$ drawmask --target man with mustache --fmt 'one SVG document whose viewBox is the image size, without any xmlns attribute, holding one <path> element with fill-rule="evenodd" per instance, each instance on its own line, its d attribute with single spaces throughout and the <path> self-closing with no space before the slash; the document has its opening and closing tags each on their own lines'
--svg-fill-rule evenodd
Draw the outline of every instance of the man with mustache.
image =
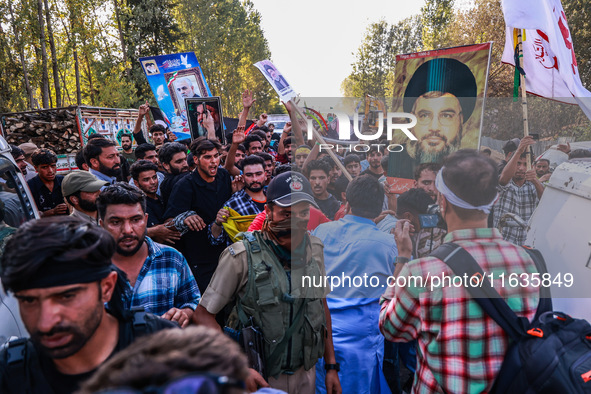
<svg viewBox="0 0 591 394">
<path fill-rule="evenodd" d="M 218 267 L 193 317 L 194 322 L 220 330 L 215 318 L 226 305 L 235 303 L 240 322 L 234 328 L 243 329 L 252 325 L 259 329 L 264 339 L 262 349 L 267 380 L 252 368 L 247 383 L 248 391 L 255 391 L 258 386 L 268 386 L 293 393 L 313 393 L 315 389 L 315 363 L 323 355 L 327 366 L 326 383 L 327 393 L 341 393 L 338 373 L 339 367 L 335 360 L 330 315 L 325 299 L 326 289 L 322 284 L 306 285 L 303 279 L 308 278 L 322 281 L 325 276 L 322 242 L 317 238 L 308 235 L 306 229 L 310 215 L 310 206 L 316 206 L 309 183 L 302 174 L 290 171 L 280 174 L 272 180 L 267 190 L 266 219 L 262 231 L 246 232 L 244 239 L 226 248 L 220 258 Z"/>
<path fill-rule="evenodd" d="M 72 172 L 65 176 L 61 186 L 64 197 L 73 208 L 72 212 L 70 215 L 90 224 L 98 225 L 96 200 L 102 187 L 108 186 L 108 183 L 99 180 L 93 175 L 86 171 L 77 170 Z"/>
<path fill-rule="evenodd" d="M 187 259 L 201 291 L 205 290 L 217 266 L 218 259 L 225 245 L 212 246 L 210 242 L 208 228 L 214 225 L 218 212 L 233 193 L 232 181 L 229 172 L 219 167 L 221 146 L 218 141 L 200 137 L 191 142 L 190 148 L 196 168 L 193 172 L 178 181 L 172 190 L 164 216 L 165 220 L 174 219 L 175 226 L 183 235 L 175 246 Z"/>
<path fill-rule="evenodd" d="M 360 175 L 364 175 L 367 174 L 372 176 L 378 179 L 384 175 L 384 170 L 382 169 L 381 162 L 383 154 L 379 149 L 379 147 L 375 145 L 371 145 L 369 150 L 367 153 L 367 158 L 369 165 L 368 169 L 362 172 Z"/>
<path fill-rule="evenodd" d="M 189 173 L 189 166 L 187 160 L 187 147 L 180 143 L 172 142 L 163 145 L 158 152 L 158 158 L 162 166 L 166 172 L 163 180 L 159 181 L 160 194 L 165 205 L 166 205 L 174 186 L 181 178 Z"/>
<path fill-rule="evenodd" d="M 62 194 L 61 184 L 64 177 L 61 175 L 56 175 L 57 171 L 56 165 L 57 161 L 57 157 L 55 153 L 48 149 L 42 148 L 35 151 L 32 155 L 32 159 L 37 175 L 27 182 L 41 216 L 45 217 L 57 215 L 68 215 L 68 209 Z"/>
<path fill-rule="evenodd" d="M 116 242 L 116 249 L 112 260 L 115 265 L 126 273 L 132 292 L 131 303 L 126 307 L 143 307 L 146 311 L 178 323 L 182 327 L 186 326 L 200 298 L 200 293 L 194 278 L 184 257 L 175 249 L 156 243 L 146 236 L 148 218 L 145 194 L 137 188 L 126 183 L 120 182 L 103 189 L 97 200 L 99 216 L 99 224 L 110 233 Z"/>
<path fill-rule="evenodd" d="M 263 211 L 266 201 L 266 196 L 264 192 L 264 186 L 266 181 L 265 162 L 262 158 L 256 155 L 249 155 L 243 161 L 242 177 L 244 184 L 244 189 L 234 193 L 230 199 L 223 204 L 223 208 L 218 211 L 214 224 L 211 228 L 211 234 L 214 238 L 213 243 L 218 245 L 229 241 L 223 228 L 222 224 L 226 222 L 230 212 L 225 208 L 227 207 L 232 209 L 242 216 L 251 215 L 256 215 Z"/>
<path fill-rule="evenodd" d="M 121 174 L 120 158 L 115 143 L 104 138 L 92 138 L 84 148 L 84 156 L 89 168 L 89 172 L 100 180 L 112 184 L 116 182 L 117 176 Z"/>
<path fill-rule="evenodd" d="M 513 154 L 499 176 L 499 198 L 494 206 L 493 217 L 493 225 L 497 229 L 501 220 L 506 214 L 511 213 L 515 214 L 528 223 L 544 191 L 544 187 L 536 175 L 536 169 L 527 170 L 527 160 L 530 160 L 526 151 L 530 145 L 536 143 L 530 135 L 522 138 L 515 153 Z M 504 240 L 511 242 L 518 245 L 524 245 L 527 234 L 527 230 L 510 219 L 500 230 Z"/>
<path fill-rule="evenodd" d="M 131 167 L 131 173 L 137 187 L 146 194 L 146 213 L 148 214 L 147 231 L 147 235 L 152 239 L 159 243 L 163 243 L 169 245 L 173 245 L 180 237 L 180 233 L 175 229 L 165 224 L 163 217 L 166 207 L 162 199 L 157 193 L 159 185 L 157 174 L 158 167 L 152 162 L 145 160 L 138 160 Z"/>
<path fill-rule="evenodd" d="M 4 288 L 15 295 L 18 300 L 20 315 L 30 337 L 12 340 L 0 350 L 0 393 L 65 394 L 75 392 L 83 381 L 89 378 L 99 366 L 115 353 L 127 347 L 136 337 L 163 329 L 174 327 L 172 323 L 143 312 L 129 312 L 124 306 L 126 295 L 124 274 L 110 262 L 115 249 L 115 242 L 109 234 L 99 227 L 88 224 L 74 217 L 62 216 L 29 221 L 23 224 L 8 243 L 0 265 L 0 275 Z"/>
<path fill-rule="evenodd" d="M 132 147 L 132 135 L 129 133 L 125 133 L 121 135 L 121 145 L 122 149 L 121 156 L 127 160 L 130 165 L 134 163 L 136 161 L 136 157 Z"/>
<path fill-rule="evenodd" d="M 336 213 L 340 207 L 338 200 L 327 190 L 330 180 L 330 168 L 323 160 L 316 160 L 309 163 L 306 168 L 306 174 L 311 184 L 314 197 L 316 203 L 320 209 L 330 220 L 334 219 Z"/>
</svg>

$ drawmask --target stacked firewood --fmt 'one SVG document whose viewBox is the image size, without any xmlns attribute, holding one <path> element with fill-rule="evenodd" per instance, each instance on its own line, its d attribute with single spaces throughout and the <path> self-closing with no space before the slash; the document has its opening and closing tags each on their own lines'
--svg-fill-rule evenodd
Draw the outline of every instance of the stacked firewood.
<svg viewBox="0 0 591 394">
<path fill-rule="evenodd" d="M 76 106 L 71 107 L 7 114 L 4 117 L 5 124 L 4 127 L 8 143 L 16 145 L 27 142 L 31 142 L 42 148 L 47 148 L 52 150 L 57 154 L 65 154 L 75 152 L 81 149 L 80 135 L 76 119 Z"/>
</svg>

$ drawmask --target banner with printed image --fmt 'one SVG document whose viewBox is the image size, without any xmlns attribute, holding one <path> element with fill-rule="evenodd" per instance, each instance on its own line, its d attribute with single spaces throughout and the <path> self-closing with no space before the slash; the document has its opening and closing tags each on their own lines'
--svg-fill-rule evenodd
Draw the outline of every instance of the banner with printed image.
<svg viewBox="0 0 591 394">
<path fill-rule="evenodd" d="M 423 163 L 440 162 L 448 155 L 462 148 L 478 148 L 481 134 L 483 109 L 487 85 L 492 42 L 396 56 L 395 79 L 393 94 L 392 113 L 410 113 L 416 116 L 417 124 L 409 130 L 418 140 L 413 142 L 403 133 L 394 133 L 391 143 L 403 145 L 403 152 L 390 153 L 388 167 L 388 176 L 413 180 L 416 167 Z"/>
<path fill-rule="evenodd" d="M 185 105 L 185 98 L 202 97 L 210 97 L 211 93 L 194 52 L 181 53 L 139 58 L 149 84 L 160 109 L 169 121 L 169 128 L 180 139 L 190 138 L 190 130 Z"/>
</svg>

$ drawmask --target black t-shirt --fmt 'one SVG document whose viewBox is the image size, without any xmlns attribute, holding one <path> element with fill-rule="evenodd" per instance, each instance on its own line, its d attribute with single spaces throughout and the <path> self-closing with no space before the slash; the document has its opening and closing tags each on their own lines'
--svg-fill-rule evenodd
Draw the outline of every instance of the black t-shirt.
<svg viewBox="0 0 591 394">
<path fill-rule="evenodd" d="M 167 204 L 173 189 L 177 182 L 184 177 L 191 174 L 187 171 L 186 173 L 176 174 L 165 173 L 164 179 L 160 185 L 160 194 L 165 205 Z"/>
<path fill-rule="evenodd" d="M 252 200 L 255 205 L 259 210 L 260 212 L 264 211 L 264 208 L 266 204 L 266 202 L 260 202 L 253 199 Z"/>
<path fill-rule="evenodd" d="M 81 383 L 88 379 L 97 369 L 77 375 L 67 375 L 58 371 L 52 359 L 47 356 L 40 350 L 33 347 L 30 354 L 26 354 L 29 360 L 24 367 L 31 369 L 23 372 L 29 377 L 28 382 L 17 382 L 24 393 L 28 388 L 31 393 L 56 394 L 69 394 L 78 390 Z M 176 324 L 153 315 L 146 313 L 143 328 L 137 328 L 133 326 L 133 317 L 123 320 L 119 318 L 119 339 L 113 351 L 108 358 L 130 345 L 137 337 L 155 332 L 163 329 L 179 327 Z M 9 380 L 15 376 L 10 375 L 11 369 L 7 369 L 5 364 L 0 363 L 0 393 L 10 392 Z M 4 349 L 0 353 L 0 360 L 4 360 Z"/>
<path fill-rule="evenodd" d="M 164 217 L 165 219 L 172 218 L 187 211 L 194 211 L 202 218 L 206 225 L 213 223 L 219 210 L 232 194 L 232 190 L 230 174 L 224 168 L 218 168 L 214 181 L 210 183 L 206 182 L 199 174 L 198 170 L 193 171 L 189 176 L 184 176 L 175 184 L 167 204 L 167 208 Z M 202 293 L 204 292 L 217 266 L 219 256 L 225 248 L 225 244 L 213 246 L 209 241 L 207 227 L 200 231 L 189 231 L 174 245 L 186 258 Z"/>
<path fill-rule="evenodd" d="M 315 200 L 318 205 L 320 209 L 330 220 L 334 220 L 334 216 L 340 207 L 340 204 L 336 198 L 330 193 L 328 199 L 322 200 L 315 198 Z"/>
<path fill-rule="evenodd" d="M 117 176 L 117 181 L 123 182 L 127 182 L 131 175 L 130 170 L 130 164 L 121 154 L 119 155 L 120 159 L 120 172 Z"/>
<path fill-rule="evenodd" d="M 64 176 L 56 175 L 54 181 L 54 186 L 52 192 L 47 188 L 38 175 L 35 176 L 27 182 L 36 204 L 39 211 L 46 211 L 55 208 L 56 206 L 65 202 L 62 192 L 61 186 Z"/>
<path fill-rule="evenodd" d="M 163 223 L 164 221 L 165 205 L 160 197 L 157 194 L 155 199 L 146 196 L 146 210 L 148 214 L 148 222 L 147 227 L 152 227 Z"/>
</svg>

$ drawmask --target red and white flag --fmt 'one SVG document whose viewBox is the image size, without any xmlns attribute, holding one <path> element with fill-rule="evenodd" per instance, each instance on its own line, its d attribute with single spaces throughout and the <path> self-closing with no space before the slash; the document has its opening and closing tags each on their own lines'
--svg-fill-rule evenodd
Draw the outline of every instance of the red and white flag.
<svg viewBox="0 0 591 394">
<path fill-rule="evenodd" d="M 582 85 L 580 78 L 572 39 L 563 8 L 559 0 L 503 0 L 502 5 L 506 27 L 506 39 L 502 61 L 508 64 L 515 65 L 514 57 L 516 41 L 516 36 L 513 29 L 524 29 L 523 40 L 523 68 L 526 74 L 525 82 L 527 91 L 532 94 L 559 101 L 579 105 L 585 114 L 591 119 L 591 92 Z"/>
</svg>

